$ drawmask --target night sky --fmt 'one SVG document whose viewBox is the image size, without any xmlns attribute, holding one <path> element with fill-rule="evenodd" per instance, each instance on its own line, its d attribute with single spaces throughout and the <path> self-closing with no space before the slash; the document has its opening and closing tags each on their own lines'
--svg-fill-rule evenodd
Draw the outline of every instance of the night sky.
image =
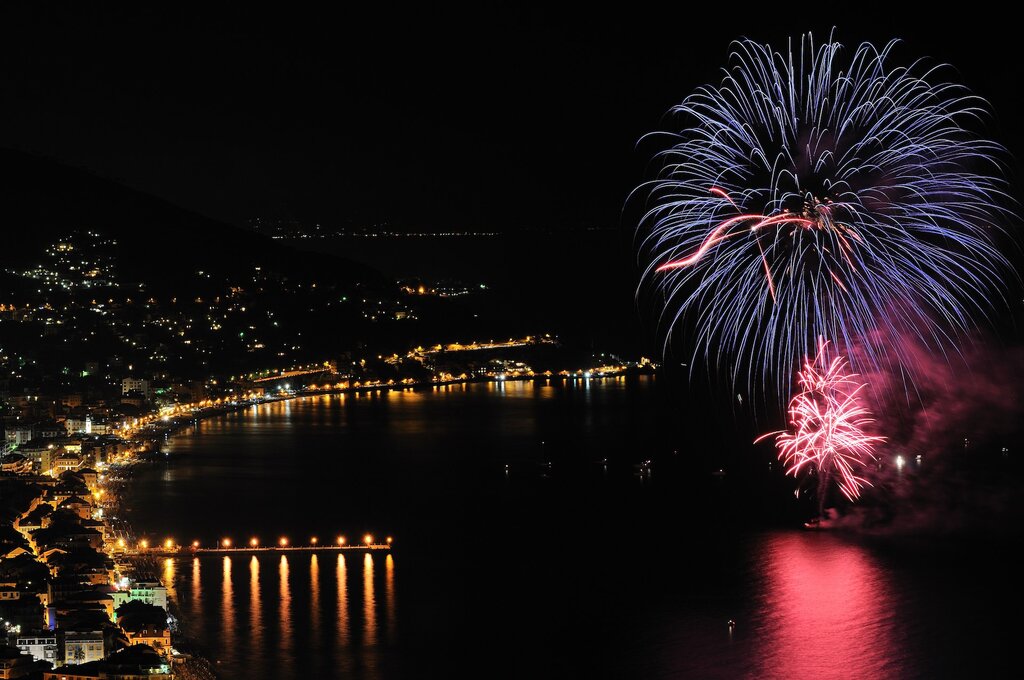
<svg viewBox="0 0 1024 680">
<path fill-rule="evenodd" d="M 0 10 L 0 145 L 31 151 L 94 171 L 205 214 L 241 225 L 258 216 L 359 226 L 386 220 L 397 226 L 472 229 L 618 227 L 625 195 L 644 177 L 649 150 L 636 150 L 637 137 L 658 127 L 666 110 L 698 85 L 716 79 L 730 40 L 743 35 L 776 42 L 808 28 L 823 36 L 835 24 L 843 42 L 903 37 L 906 57 L 926 56 L 956 65 L 964 82 L 991 102 L 996 113 L 988 132 L 1020 158 L 1024 138 L 1018 130 L 1022 75 L 1015 25 L 976 8 L 970 16 L 873 16 L 858 9 L 853 17 L 790 9 L 760 16 L 696 14 L 682 6 L 670 12 L 630 7 L 624 14 L 562 13 L 507 7 L 476 14 L 423 8 L 410 12 L 389 6 L 373 12 L 323 14 L 314 10 L 259 14 L 246 4 L 187 12 L 179 6 L 100 10 L 85 6 L 46 11 Z"/>
</svg>

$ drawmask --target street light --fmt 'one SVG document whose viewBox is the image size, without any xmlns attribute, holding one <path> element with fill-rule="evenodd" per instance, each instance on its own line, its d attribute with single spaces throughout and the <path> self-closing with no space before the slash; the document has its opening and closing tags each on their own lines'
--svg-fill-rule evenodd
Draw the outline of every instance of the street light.
<svg viewBox="0 0 1024 680">
<path fill-rule="evenodd" d="M 337 541 L 337 545 L 341 546 L 345 544 L 345 537 L 343 536 L 338 536 Z"/>
<path fill-rule="evenodd" d="M 282 537 L 279 541 L 279 545 L 282 547 L 286 547 L 288 544 L 288 540 L 286 537 Z"/>
<path fill-rule="evenodd" d="M 258 546 L 258 540 L 256 537 L 252 537 L 249 542 L 250 546 L 254 547 Z"/>
<path fill-rule="evenodd" d="M 371 545 L 373 542 L 373 536 L 370 534 L 366 534 L 364 537 L 364 543 L 367 545 Z"/>
<path fill-rule="evenodd" d="M 231 547 L 231 539 L 229 538 L 224 538 L 221 542 L 222 547 L 227 548 Z"/>
<path fill-rule="evenodd" d="M 311 539 L 311 543 L 312 545 L 316 545 L 318 541 L 317 537 L 313 536 Z"/>
<path fill-rule="evenodd" d="M 389 536 L 386 539 L 386 543 L 389 545 L 391 545 L 393 541 L 393 538 Z"/>
</svg>

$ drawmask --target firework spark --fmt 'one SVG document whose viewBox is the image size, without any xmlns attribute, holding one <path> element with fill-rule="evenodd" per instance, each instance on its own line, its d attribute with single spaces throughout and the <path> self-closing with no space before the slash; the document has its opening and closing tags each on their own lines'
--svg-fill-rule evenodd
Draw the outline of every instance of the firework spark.
<svg viewBox="0 0 1024 680">
<path fill-rule="evenodd" d="M 900 349 L 900 338 L 912 336 L 933 350 L 942 350 L 987 315 L 1009 265 L 994 244 L 1000 223 L 1006 218 L 1004 184 L 998 162 L 1002 148 L 971 133 L 969 125 L 983 114 L 985 103 L 960 86 L 940 80 L 942 69 L 890 65 L 894 42 L 881 49 L 864 43 L 844 59 L 840 43 L 815 44 L 808 35 L 784 53 L 750 41 L 736 42 L 721 85 L 701 88 L 672 110 L 681 124 L 657 158 L 663 168 L 657 178 L 636 190 L 648 201 L 638 230 L 647 281 L 664 302 L 661 324 L 667 346 L 675 332 L 685 330 L 696 354 L 728 367 L 737 383 L 745 376 L 750 393 L 772 388 L 784 397 L 791 367 L 815 350 L 816 339 L 823 335 L 845 350 L 858 371 L 895 370 L 914 376 Z"/>
<path fill-rule="evenodd" d="M 794 477 L 814 471 L 818 478 L 818 501 L 823 504 L 828 485 L 833 478 L 841 492 L 851 501 L 859 497 L 861 488 L 868 483 L 859 473 L 874 457 L 874 445 L 885 441 L 884 437 L 868 434 L 865 430 L 873 421 L 861 398 L 866 384 L 859 381 L 857 375 L 849 372 L 846 359 L 842 355 L 829 356 L 828 343 L 819 338 L 819 348 L 814 358 L 807 357 L 797 375 L 798 393 L 790 400 L 789 411 L 791 431 L 774 432 L 761 436 L 757 442 L 775 435 L 779 458 Z"/>
</svg>

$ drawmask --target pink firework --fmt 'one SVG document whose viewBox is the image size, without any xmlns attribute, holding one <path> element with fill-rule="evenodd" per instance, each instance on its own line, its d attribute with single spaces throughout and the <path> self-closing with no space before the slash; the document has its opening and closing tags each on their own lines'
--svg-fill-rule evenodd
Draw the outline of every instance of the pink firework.
<svg viewBox="0 0 1024 680">
<path fill-rule="evenodd" d="M 814 359 L 806 358 L 802 369 L 797 374 L 799 392 L 790 400 L 789 411 L 791 431 L 773 432 L 760 437 L 757 442 L 775 435 L 779 458 L 787 468 L 786 472 L 796 477 L 802 473 L 817 470 L 819 502 L 823 504 L 828 482 L 834 477 L 841 492 L 851 501 L 859 498 L 861 487 L 870 484 L 857 473 L 874 459 L 873 448 L 885 438 L 867 434 L 864 428 L 873 422 L 870 412 L 861 404 L 861 393 L 867 384 L 858 381 L 858 374 L 849 373 L 846 359 L 842 356 L 828 357 L 828 342 L 819 338 L 819 349 Z"/>
</svg>

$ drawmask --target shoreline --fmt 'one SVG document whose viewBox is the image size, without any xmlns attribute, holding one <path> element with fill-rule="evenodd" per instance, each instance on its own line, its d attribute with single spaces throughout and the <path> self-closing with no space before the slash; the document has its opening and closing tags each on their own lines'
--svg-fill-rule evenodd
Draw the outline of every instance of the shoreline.
<svg viewBox="0 0 1024 680">
<path fill-rule="evenodd" d="M 225 401 L 218 400 L 211 405 L 184 404 L 165 414 L 150 414 L 134 430 L 156 425 L 153 436 L 141 437 L 131 430 L 123 437 L 127 441 L 138 441 L 145 455 L 146 446 L 152 444 L 157 445 L 171 436 L 179 436 L 184 429 L 201 421 L 259 405 L 317 396 L 424 389 L 459 385 L 518 382 L 530 382 L 558 380 L 565 382 L 584 382 L 626 377 L 656 377 L 657 370 L 645 370 L 628 369 L 588 376 L 579 376 L 558 374 L 493 377 L 488 376 L 440 381 L 425 381 L 410 383 L 379 383 L 340 387 L 332 386 L 320 389 L 288 390 L 280 394 L 249 396 L 239 400 Z M 150 456 L 155 455 L 158 451 L 149 452 Z M 144 455 L 143 460 L 149 459 Z"/>
</svg>

